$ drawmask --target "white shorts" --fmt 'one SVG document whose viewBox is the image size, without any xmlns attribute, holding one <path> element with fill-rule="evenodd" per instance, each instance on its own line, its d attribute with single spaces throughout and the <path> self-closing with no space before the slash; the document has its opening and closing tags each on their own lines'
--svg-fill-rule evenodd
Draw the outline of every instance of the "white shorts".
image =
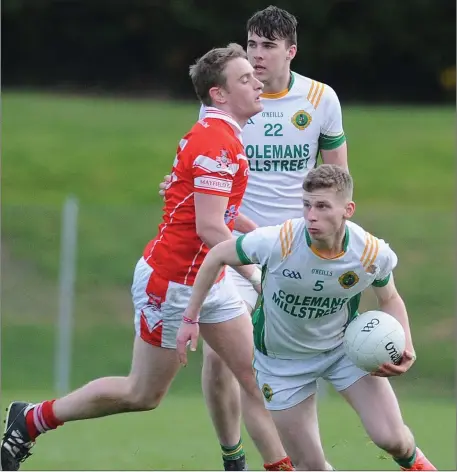
<svg viewBox="0 0 457 472">
<path fill-rule="evenodd" d="M 148 343 L 156 346 L 175 349 L 177 332 L 181 323 L 183 314 L 188 304 L 193 287 L 162 279 L 141 257 L 135 268 L 133 282 L 131 291 L 135 313 L 135 333 Z M 213 286 L 203 305 L 200 314 L 200 323 L 217 323 L 233 319 L 246 313 L 246 307 L 236 290 L 230 277 L 224 277 L 221 281 Z"/>
<path fill-rule="evenodd" d="M 257 383 L 263 394 L 265 406 L 268 410 L 284 410 L 297 405 L 316 392 L 318 378 L 322 378 L 330 382 L 338 392 L 344 390 L 361 378 L 368 374 L 354 365 L 344 353 L 343 345 L 330 351 L 308 355 L 304 355 L 302 359 L 279 359 L 266 356 L 256 349 L 254 355 L 253 366 L 256 373 Z"/>
<path fill-rule="evenodd" d="M 226 270 L 227 276 L 230 276 L 239 294 L 245 303 L 246 302 L 252 311 L 255 308 L 259 294 L 255 290 L 251 283 L 247 279 L 242 276 L 231 267 L 227 265 Z"/>
</svg>

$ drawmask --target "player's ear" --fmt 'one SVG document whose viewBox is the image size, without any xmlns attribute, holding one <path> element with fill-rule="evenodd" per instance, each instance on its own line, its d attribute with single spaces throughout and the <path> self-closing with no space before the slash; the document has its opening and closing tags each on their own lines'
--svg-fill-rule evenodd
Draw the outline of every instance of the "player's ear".
<svg viewBox="0 0 457 472">
<path fill-rule="evenodd" d="M 297 52 L 297 47 L 296 45 L 292 45 L 288 48 L 288 52 L 287 59 L 290 60 L 294 59 L 295 56 Z"/>
<path fill-rule="evenodd" d="M 354 215 L 355 211 L 355 203 L 352 201 L 351 201 L 346 204 L 346 205 L 344 217 L 347 219 L 349 219 Z"/>
<path fill-rule="evenodd" d="M 209 94 L 214 104 L 221 104 L 226 103 L 226 95 L 225 90 L 221 87 L 213 87 L 209 90 Z"/>
</svg>

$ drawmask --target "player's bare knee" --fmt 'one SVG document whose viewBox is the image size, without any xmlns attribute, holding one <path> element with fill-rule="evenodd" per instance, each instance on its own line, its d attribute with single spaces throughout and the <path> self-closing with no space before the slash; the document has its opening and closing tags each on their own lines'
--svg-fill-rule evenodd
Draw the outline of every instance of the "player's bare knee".
<svg viewBox="0 0 457 472">
<path fill-rule="evenodd" d="M 146 389 L 132 383 L 130 387 L 128 398 L 129 409 L 132 411 L 149 411 L 157 408 L 162 400 L 166 393 L 166 389 L 158 388 L 154 388 Z"/>
<path fill-rule="evenodd" d="M 165 394 L 165 390 L 152 393 L 144 394 L 140 393 L 134 394 L 130 397 L 130 402 L 132 406 L 135 411 L 149 411 L 157 408 Z"/>
<path fill-rule="evenodd" d="M 410 433 L 406 426 L 396 428 L 386 428 L 371 435 L 371 438 L 375 445 L 387 452 L 395 457 L 402 457 L 408 453 L 409 449 L 411 449 L 412 438 Z"/>
</svg>

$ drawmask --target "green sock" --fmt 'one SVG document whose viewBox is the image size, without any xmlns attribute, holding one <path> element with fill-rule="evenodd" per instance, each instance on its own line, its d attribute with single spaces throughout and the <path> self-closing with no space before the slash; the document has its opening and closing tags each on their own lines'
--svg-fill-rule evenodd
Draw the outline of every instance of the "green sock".
<svg viewBox="0 0 457 472">
<path fill-rule="evenodd" d="M 415 463 L 416 457 L 416 448 L 414 448 L 414 451 L 411 457 L 407 458 L 397 458 L 393 457 L 394 461 L 401 467 L 406 468 L 411 468 L 414 463 Z"/>
<path fill-rule="evenodd" d="M 235 460 L 239 459 L 245 455 L 241 438 L 240 438 L 239 442 L 235 445 L 230 447 L 222 445 L 221 446 L 223 460 L 229 460 L 227 461 Z"/>
</svg>

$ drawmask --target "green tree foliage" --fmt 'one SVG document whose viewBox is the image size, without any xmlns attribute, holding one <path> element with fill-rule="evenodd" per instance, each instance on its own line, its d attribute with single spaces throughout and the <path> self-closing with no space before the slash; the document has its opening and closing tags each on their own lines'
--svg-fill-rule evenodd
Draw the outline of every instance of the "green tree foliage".
<svg viewBox="0 0 457 472">
<path fill-rule="evenodd" d="M 181 97 L 193 97 L 193 92 L 187 75 L 188 65 L 208 49 L 234 41 L 245 44 L 245 23 L 252 13 L 268 4 L 259 0 L 244 1 L 232 0 L 230 4 L 200 0 L 122 0 L 4 0 L 3 8 L 3 85 L 99 90 L 146 91 L 166 92 Z M 455 95 L 455 0 L 385 0 L 380 2 L 367 0 L 327 0 L 319 2 L 308 0 L 278 0 L 275 4 L 294 13 L 299 19 L 299 53 L 294 62 L 294 70 L 331 84 L 343 98 L 356 100 L 385 101 L 434 101 L 453 100 Z"/>
</svg>

